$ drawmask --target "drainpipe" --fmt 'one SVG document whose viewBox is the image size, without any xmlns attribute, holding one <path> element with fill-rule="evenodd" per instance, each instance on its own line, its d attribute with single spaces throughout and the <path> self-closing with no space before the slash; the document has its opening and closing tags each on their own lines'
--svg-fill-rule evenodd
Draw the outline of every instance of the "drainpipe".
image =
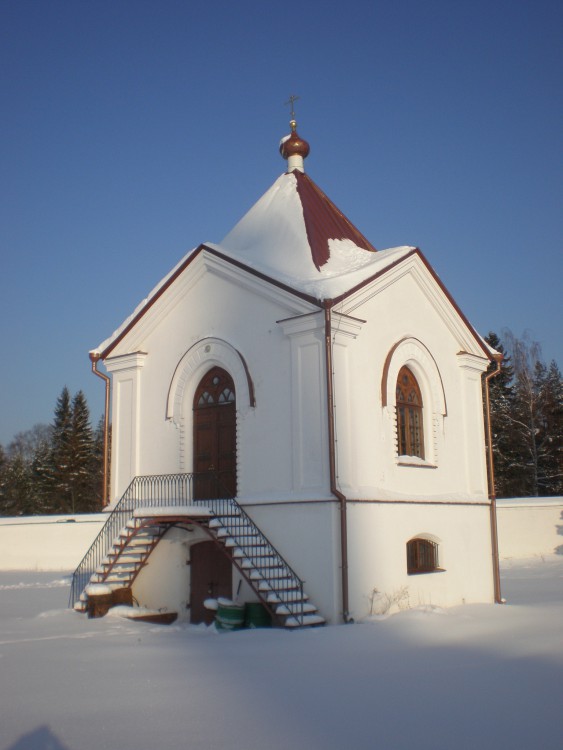
<svg viewBox="0 0 563 750">
<path fill-rule="evenodd" d="M 94 351 L 89 354 L 92 365 L 92 373 L 105 381 L 105 400 L 104 421 L 103 444 L 103 477 L 102 500 L 102 509 L 108 506 L 108 454 L 109 432 L 109 412 L 110 390 L 110 378 L 106 375 L 98 371 L 97 367 L 100 357 L 100 353 Z"/>
<path fill-rule="evenodd" d="M 341 571 L 342 609 L 344 622 L 349 622 L 348 559 L 347 528 L 347 498 L 338 490 L 336 480 L 336 460 L 334 406 L 333 373 L 332 344 L 332 332 L 330 300 L 326 300 L 324 309 L 325 315 L 325 353 L 327 396 L 328 433 L 329 451 L 330 492 L 339 500 L 340 508 Z"/>
<path fill-rule="evenodd" d="M 494 356 L 497 365 L 497 369 L 485 376 L 485 401 L 486 407 L 485 411 L 486 423 L 487 457 L 488 479 L 488 494 L 490 501 L 490 513 L 494 590 L 495 603 L 503 603 L 501 593 L 498 540 L 498 532 L 496 506 L 496 491 L 495 487 L 491 421 L 490 404 L 489 381 L 501 372 L 502 354 Z"/>
</svg>

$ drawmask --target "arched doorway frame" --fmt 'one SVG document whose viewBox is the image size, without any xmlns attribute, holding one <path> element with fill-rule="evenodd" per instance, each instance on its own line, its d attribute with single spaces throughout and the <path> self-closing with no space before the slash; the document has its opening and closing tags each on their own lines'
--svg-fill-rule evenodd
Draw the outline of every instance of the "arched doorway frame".
<svg viewBox="0 0 563 750">
<path fill-rule="evenodd" d="M 221 496 L 236 497 L 237 477 L 236 389 L 230 374 L 223 368 L 214 365 L 206 372 L 196 388 L 192 406 L 193 420 L 193 441 L 194 447 L 193 470 L 197 474 L 194 484 L 194 497 L 201 499 Z M 227 495 L 217 494 L 227 491 Z"/>
<path fill-rule="evenodd" d="M 192 408 L 195 391 L 204 375 L 216 365 L 229 373 L 234 383 L 236 396 L 237 443 L 240 423 L 255 406 L 254 386 L 244 358 L 234 347 L 224 340 L 212 337 L 208 337 L 200 340 L 189 349 L 180 360 L 176 368 L 169 387 L 166 409 L 166 418 L 174 424 L 179 432 L 178 449 L 178 463 L 179 471 L 193 471 L 193 417 Z M 237 449 L 237 474 L 240 480 L 240 451 Z"/>
</svg>

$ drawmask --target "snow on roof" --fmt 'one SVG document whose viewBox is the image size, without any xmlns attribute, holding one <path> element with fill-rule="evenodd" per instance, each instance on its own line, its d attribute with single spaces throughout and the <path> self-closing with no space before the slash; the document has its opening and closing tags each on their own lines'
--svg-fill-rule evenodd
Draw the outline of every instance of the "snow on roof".
<svg viewBox="0 0 563 750">
<path fill-rule="evenodd" d="M 477 333 L 478 338 L 483 348 L 489 355 L 492 360 L 497 360 L 502 359 L 502 354 L 491 346 L 481 335 Z"/>
<path fill-rule="evenodd" d="M 276 181 L 219 244 L 205 243 L 210 247 L 273 279 L 319 300 L 332 299 L 346 292 L 395 261 L 411 252 L 414 248 L 404 247 L 378 252 L 305 174 L 295 171 L 280 176 Z"/>
<path fill-rule="evenodd" d="M 103 354 L 108 347 L 117 340 L 125 330 L 138 318 L 142 315 L 144 311 L 164 290 L 170 281 L 179 273 L 181 269 L 198 248 L 194 248 L 188 251 L 176 265 L 151 291 L 146 298 L 141 301 L 134 310 L 112 334 L 89 353 Z"/>
<path fill-rule="evenodd" d="M 220 249 L 253 267 L 266 269 L 278 279 L 280 274 L 286 279 L 299 280 L 317 280 L 331 257 L 335 241 L 343 242 L 358 251 L 356 262 L 367 263 L 373 258 L 376 251 L 363 236 L 329 200 L 323 192 L 304 174 L 296 171 L 280 175 L 272 186 L 247 213 L 219 244 Z"/>
<path fill-rule="evenodd" d="M 414 251 L 413 247 L 400 247 L 378 252 L 338 209 L 308 176 L 296 170 L 281 175 L 275 182 L 219 244 L 206 243 L 187 253 L 180 261 L 159 283 L 115 332 L 92 351 L 106 355 L 185 268 L 196 253 L 208 249 L 236 262 L 319 302 L 340 297 Z"/>
<path fill-rule="evenodd" d="M 394 248 L 369 254 L 348 240 L 329 240 L 331 257 L 325 266 L 319 271 L 303 272 L 306 263 L 301 264 L 301 276 L 296 275 L 290 258 L 283 264 L 278 263 L 268 264 L 268 257 L 260 258 L 242 259 L 243 264 L 295 290 L 320 301 L 338 298 L 399 260 L 413 252 L 415 248 L 408 246 Z M 206 243 L 207 247 L 214 249 L 226 256 L 241 261 L 242 252 L 239 256 L 222 244 Z"/>
</svg>

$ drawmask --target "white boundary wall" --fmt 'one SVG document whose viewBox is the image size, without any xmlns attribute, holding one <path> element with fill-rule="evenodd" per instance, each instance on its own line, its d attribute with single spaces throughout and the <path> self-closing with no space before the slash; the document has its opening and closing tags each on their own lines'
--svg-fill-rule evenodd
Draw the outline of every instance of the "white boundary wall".
<svg viewBox="0 0 563 750">
<path fill-rule="evenodd" d="M 84 515 L 36 516 L 9 518 L 0 518 L 0 570 L 74 570 L 99 532 L 106 519 L 106 513 Z M 500 559 L 521 558 L 558 553 L 563 555 L 563 497 L 542 498 L 498 499 L 497 504 Z"/>
<path fill-rule="evenodd" d="M 80 562 L 105 522 L 107 513 L 82 515 L 62 515 L 34 516 L 11 518 L 0 518 L 0 570 L 73 571 Z"/>
<path fill-rule="evenodd" d="M 501 559 L 530 557 L 551 554 L 563 554 L 563 497 L 553 497 L 551 498 L 521 498 L 497 500 L 497 511 L 499 546 L 499 555 Z"/>
</svg>

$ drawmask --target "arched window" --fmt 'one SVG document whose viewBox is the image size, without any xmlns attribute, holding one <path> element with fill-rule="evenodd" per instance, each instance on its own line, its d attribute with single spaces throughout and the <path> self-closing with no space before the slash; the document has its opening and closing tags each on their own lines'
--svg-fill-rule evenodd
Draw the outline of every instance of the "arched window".
<svg viewBox="0 0 563 750">
<path fill-rule="evenodd" d="M 397 437 L 399 455 L 414 456 L 424 459 L 423 414 L 423 405 L 421 392 L 415 377 L 408 367 L 404 366 L 400 369 L 397 380 L 396 391 Z"/>
<path fill-rule="evenodd" d="M 420 538 L 413 538 L 407 544 L 407 574 L 413 574 L 422 573 L 435 571 L 439 569 L 438 548 L 438 544 L 428 539 Z"/>
<path fill-rule="evenodd" d="M 235 394 L 233 381 L 229 374 L 223 369 L 218 367 L 213 367 L 200 382 L 194 398 L 194 409 L 198 409 L 220 405 L 224 405 L 235 402 Z"/>
</svg>

